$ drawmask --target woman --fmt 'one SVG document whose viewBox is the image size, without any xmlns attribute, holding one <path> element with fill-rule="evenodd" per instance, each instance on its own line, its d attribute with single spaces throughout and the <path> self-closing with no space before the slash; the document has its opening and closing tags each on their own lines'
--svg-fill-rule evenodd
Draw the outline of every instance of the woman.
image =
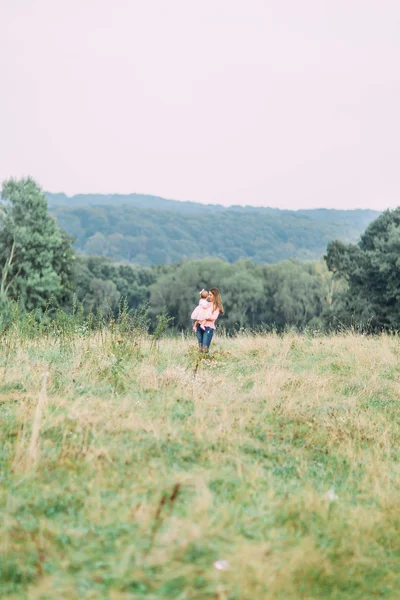
<svg viewBox="0 0 400 600">
<path fill-rule="evenodd" d="M 220 314 L 224 314 L 223 306 L 220 291 L 216 288 L 211 288 L 209 292 L 208 298 L 212 305 L 212 312 L 209 318 L 204 322 L 204 330 L 198 323 L 197 326 L 196 331 L 200 352 L 208 352 L 215 329 L 215 322 Z"/>
</svg>

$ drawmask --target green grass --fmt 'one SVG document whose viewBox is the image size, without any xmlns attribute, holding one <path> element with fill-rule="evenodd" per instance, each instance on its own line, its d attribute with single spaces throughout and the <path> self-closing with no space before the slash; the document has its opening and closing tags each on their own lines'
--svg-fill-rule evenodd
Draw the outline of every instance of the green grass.
<svg viewBox="0 0 400 600">
<path fill-rule="evenodd" d="M 199 361 L 193 339 L 161 340 L 156 348 L 150 339 L 108 334 L 75 335 L 60 344 L 55 337 L 18 338 L 11 332 L 2 341 L 0 357 L 0 597 L 10 599 L 186 599 L 255 600 L 400 598 L 400 347 L 398 337 L 366 337 L 349 334 L 315 337 L 288 334 L 216 339 L 209 357 Z M 227 570 L 216 569 L 220 560 L 227 561 Z"/>
</svg>

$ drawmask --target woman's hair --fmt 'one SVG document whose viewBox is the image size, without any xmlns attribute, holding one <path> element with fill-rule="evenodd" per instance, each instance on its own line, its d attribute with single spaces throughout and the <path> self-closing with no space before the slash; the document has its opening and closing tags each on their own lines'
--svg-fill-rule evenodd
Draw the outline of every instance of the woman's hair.
<svg viewBox="0 0 400 600">
<path fill-rule="evenodd" d="M 213 295 L 214 296 L 213 305 L 214 309 L 218 308 L 220 314 L 224 314 L 223 304 L 222 301 L 221 294 L 219 290 L 219 289 L 214 287 L 210 289 L 210 291 Z"/>
<path fill-rule="evenodd" d="M 200 298 L 205 299 L 208 297 L 209 293 L 207 290 L 203 289 L 199 292 Z"/>
</svg>

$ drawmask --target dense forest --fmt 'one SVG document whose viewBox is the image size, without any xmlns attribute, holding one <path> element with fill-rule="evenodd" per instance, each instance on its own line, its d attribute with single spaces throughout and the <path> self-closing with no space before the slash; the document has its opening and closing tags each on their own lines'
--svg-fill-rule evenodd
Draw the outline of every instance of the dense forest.
<svg viewBox="0 0 400 600">
<path fill-rule="evenodd" d="M 150 196 L 134 195 L 81 195 L 69 198 L 63 194 L 47 194 L 51 213 L 55 216 L 60 227 L 74 238 L 74 249 L 86 255 L 100 255 L 118 262 L 133 263 L 143 266 L 158 264 L 171 264 L 183 260 L 213 257 L 231 263 L 243 259 L 250 259 L 256 263 L 274 263 L 286 259 L 316 260 L 321 259 L 330 240 L 338 239 L 344 242 L 356 242 L 364 230 L 378 215 L 376 211 L 364 210 L 340 211 L 323 209 L 292 211 L 267 208 L 239 207 L 225 208 L 221 206 L 181 202 Z"/>
<path fill-rule="evenodd" d="M 245 328 L 274 328 L 281 330 L 288 326 L 322 328 L 328 315 L 333 295 L 338 286 L 333 281 L 324 261 L 313 263 L 304 263 L 288 261 L 272 265 L 259 265 L 247 260 L 231 264 L 215 259 L 205 259 L 197 261 L 187 261 L 169 266 L 148 268 L 130 265 L 119 265 L 101 257 L 80 257 L 75 266 L 75 283 L 78 299 L 86 311 L 111 310 L 116 314 L 121 300 L 126 300 L 130 309 L 134 310 L 149 306 L 149 316 L 155 318 L 158 314 L 166 313 L 173 318 L 173 326 L 179 330 L 190 329 L 190 314 L 199 300 L 199 290 L 218 284 L 223 293 L 225 315 L 219 324 L 230 332 Z"/>
<path fill-rule="evenodd" d="M 147 266 L 113 261 L 110 257 L 76 254 L 72 247 L 72 240 L 49 213 L 47 198 L 33 179 L 8 180 L 3 185 L 1 195 L 0 228 L 0 332 L 9 326 L 11 314 L 27 315 L 32 320 L 51 323 L 55 316 L 74 314 L 77 309 L 81 315 L 96 315 L 96 319 L 119 317 L 122 308 L 134 320 L 139 314 L 152 327 L 156 327 L 161 316 L 165 316 L 164 323 L 170 323 L 175 331 L 190 330 L 190 314 L 198 301 L 198 290 L 215 286 L 221 289 L 226 312 L 219 322 L 219 329 L 231 334 L 240 330 L 274 329 L 281 331 L 288 327 L 318 331 L 354 327 L 369 332 L 400 329 L 400 313 L 398 301 L 400 294 L 400 209 L 386 211 L 368 225 L 356 245 L 333 238 L 325 248 L 325 256 L 316 261 L 285 260 L 274 264 L 257 262 L 246 258 L 232 262 L 213 257 Z M 195 222 L 202 215 L 218 228 L 221 215 L 233 221 L 235 214 L 254 218 L 254 228 L 264 210 L 238 209 L 238 213 L 217 207 L 202 207 L 193 217 Z M 300 215 L 288 214 L 289 219 L 307 220 L 322 229 L 324 220 L 332 227 L 328 211 L 314 211 L 314 219 Z M 104 207 L 68 208 L 61 211 L 89 211 L 87 225 L 97 228 L 89 219 L 90 209 L 98 214 Z M 351 228 L 356 229 L 355 213 L 337 215 Z M 115 220 L 119 222 L 119 211 L 141 210 L 123 205 L 114 209 Z M 166 213 L 161 208 L 146 212 L 157 216 L 159 225 Z M 230 242 L 221 229 L 220 248 Z M 275 211 L 282 222 L 286 218 L 284 212 Z M 207 247 L 199 236 L 199 248 Z M 212 211 L 218 211 L 218 218 L 213 218 Z M 255 239 L 250 228 L 248 238 Z"/>
</svg>

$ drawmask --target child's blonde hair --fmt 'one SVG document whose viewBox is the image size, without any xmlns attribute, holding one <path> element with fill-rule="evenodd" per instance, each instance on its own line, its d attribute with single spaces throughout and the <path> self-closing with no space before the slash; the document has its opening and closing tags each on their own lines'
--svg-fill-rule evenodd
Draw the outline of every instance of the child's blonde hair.
<svg viewBox="0 0 400 600">
<path fill-rule="evenodd" d="M 205 299 L 208 297 L 209 293 L 207 290 L 203 289 L 198 293 L 200 294 L 200 298 Z"/>
</svg>

